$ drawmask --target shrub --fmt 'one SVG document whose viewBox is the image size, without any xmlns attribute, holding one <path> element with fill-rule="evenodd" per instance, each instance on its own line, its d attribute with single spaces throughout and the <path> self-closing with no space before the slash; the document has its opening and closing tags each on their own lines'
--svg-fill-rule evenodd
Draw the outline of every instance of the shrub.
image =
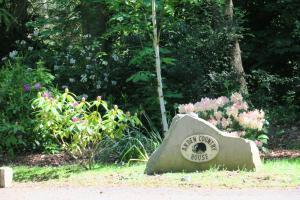
<svg viewBox="0 0 300 200">
<path fill-rule="evenodd" d="M 32 151 L 41 148 L 41 139 L 37 135 L 33 134 L 32 128 L 34 125 L 34 121 L 31 114 L 32 110 L 31 109 L 30 102 L 36 95 L 39 91 L 43 91 L 46 87 L 50 87 L 53 79 L 52 75 L 43 67 L 43 62 L 38 62 L 35 68 L 31 68 L 23 64 L 22 63 L 22 57 L 14 57 L 14 59 L 6 61 L 0 72 L 0 111 L 1 109 L 0 117 L 0 153 L 8 153 L 9 156 L 13 156 L 16 151 L 22 152 L 28 150 Z"/>
<path fill-rule="evenodd" d="M 104 137 L 115 138 L 120 138 L 124 132 L 128 131 L 129 127 L 134 127 L 140 124 L 140 122 L 136 115 L 132 116 L 128 113 L 125 113 L 116 106 L 110 108 L 106 101 L 102 100 L 99 96 L 96 100 L 89 102 L 83 97 L 79 102 L 76 96 L 67 90 L 62 94 L 59 93 L 55 94 L 49 92 L 39 93 L 38 98 L 34 100 L 32 104 L 36 111 L 36 117 L 39 123 L 36 129 L 38 131 L 47 131 L 61 144 L 63 149 L 76 159 L 84 160 L 84 165 L 92 168 L 96 156 L 101 148 L 101 142 Z"/>
<path fill-rule="evenodd" d="M 268 138 L 265 127 L 268 123 L 265 119 L 265 114 L 263 110 L 257 110 L 257 109 L 250 111 L 247 103 L 243 99 L 242 95 L 238 93 L 233 93 L 230 99 L 224 96 L 215 99 L 205 98 L 201 99 L 201 101 L 194 104 L 187 104 L 179 106 L 179 113 L 190 113 L 194 112 L 198 114 L 202 118 L 206 119 L 212 124 L 218 127 L 218 128 L 227 132 L 232 136 L 241 137 L 247 138 L 255 141 L 258 147 L 263 148 L 263 144 L 267 144 Z"/>
</svg>

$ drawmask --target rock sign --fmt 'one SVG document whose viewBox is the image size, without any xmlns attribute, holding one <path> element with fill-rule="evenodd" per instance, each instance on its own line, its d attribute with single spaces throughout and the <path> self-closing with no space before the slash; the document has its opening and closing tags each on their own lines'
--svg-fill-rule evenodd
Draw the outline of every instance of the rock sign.
<svg viewBox="0 0 300 200">
<path fill-rule="evenodd" d="M 187 114 L 179 114 L 174 117 L 172 123 L 168 132 L 160 147 L 151 155 L 146 167 L 145 173 L 150 174 L 170 172 L 192 172 L 206 170 L 212 167 L 218 167 L 223 169 L 232 170 L 244 169 L 249 170 L 255 170 L 261 166 L 261 161 L 259 155 L 259 150 L 254 142 L 246 139 L 235 137 L 218 130 L 215 126 L 204 120 L 199 118 L 195 115 Z"/>
</svg>

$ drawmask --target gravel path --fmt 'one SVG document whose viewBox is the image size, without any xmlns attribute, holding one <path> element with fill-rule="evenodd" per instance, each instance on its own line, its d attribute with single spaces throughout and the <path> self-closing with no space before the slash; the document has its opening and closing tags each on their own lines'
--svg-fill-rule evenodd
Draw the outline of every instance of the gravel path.
<svg viewBox="0 0 300 200">
<path fill-rule="evenodd" d="M 201 189 L 188 189 L 166 188 L 151 188 L 113 187 L 68 187 L 64 186 L 64 187 L 35 186 L 25 187 L 19 187 L 0 189 L 0 200 L 97 200 L 164 200 L 230 200 L 287 200 L 285 199 L 294 200 L 300 200 L 300 188 L 283 190 L 279 189 Z"/>
</svg>

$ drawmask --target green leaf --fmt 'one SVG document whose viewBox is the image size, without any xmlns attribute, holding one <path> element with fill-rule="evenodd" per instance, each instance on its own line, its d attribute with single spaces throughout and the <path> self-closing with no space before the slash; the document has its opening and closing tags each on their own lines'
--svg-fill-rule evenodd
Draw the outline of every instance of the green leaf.
<svg viewBox="0 0 300 200">
<path fill-rule="evenodd" d="M 178 99 L 183 98 L 183 97 L 182 93 L 173 92 L 167 91 L 169 92 L 166 92 L 164 96 L 167 98 L 177 98 Z"/>
<path fill-rule="evenodd" d="M 135 83 L 138 82 L 142 81 L 147 82 L 154 78 L 155 76 L 156 75 L 148 71 L 140 71 L 138 72 L 135 74 L 134 74 L 126 80 L 126 82 L 130 82 L 131 81 Z"/>
<path fill-rule="evenodd" d="M 176 63 L 175 64 L 176 60 L 176 59 L 169 57 L 165 57 L 167 58 L 162 58 L 162 63 L 163 63 L 167 65 L 173 65 L 173 67 Z"/>
</svg>

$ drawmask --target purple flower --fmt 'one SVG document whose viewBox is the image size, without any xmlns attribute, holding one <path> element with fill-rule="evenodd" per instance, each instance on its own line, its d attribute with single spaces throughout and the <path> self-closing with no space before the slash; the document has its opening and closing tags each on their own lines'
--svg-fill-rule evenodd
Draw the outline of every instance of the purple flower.
<svg viewBox="0 0 300 200">
<path fill-rule="evenodd" d="M 81 120 L 77 117 L 73 117 L 72 120 L 72 122 L 76 123 L 77 122 Z"/>
<path fill-rule="evenodd" d="M 79 105 L 79 104 L 76 100 L 73 104 L 73 107 L 75 107 Z"/>
<path fill-rule="evenodd" d="M 42 86 L 41 83 L 36 83 L 34 86 L 34 87 L 36 90 L 40 90 Z"/>
<path fill-rule="evenodd" d="M 25 92 L 29 92 L 31 88 L 29 84 L 25 84 L 23 85 L 23 89 Z"/>
</svg>

